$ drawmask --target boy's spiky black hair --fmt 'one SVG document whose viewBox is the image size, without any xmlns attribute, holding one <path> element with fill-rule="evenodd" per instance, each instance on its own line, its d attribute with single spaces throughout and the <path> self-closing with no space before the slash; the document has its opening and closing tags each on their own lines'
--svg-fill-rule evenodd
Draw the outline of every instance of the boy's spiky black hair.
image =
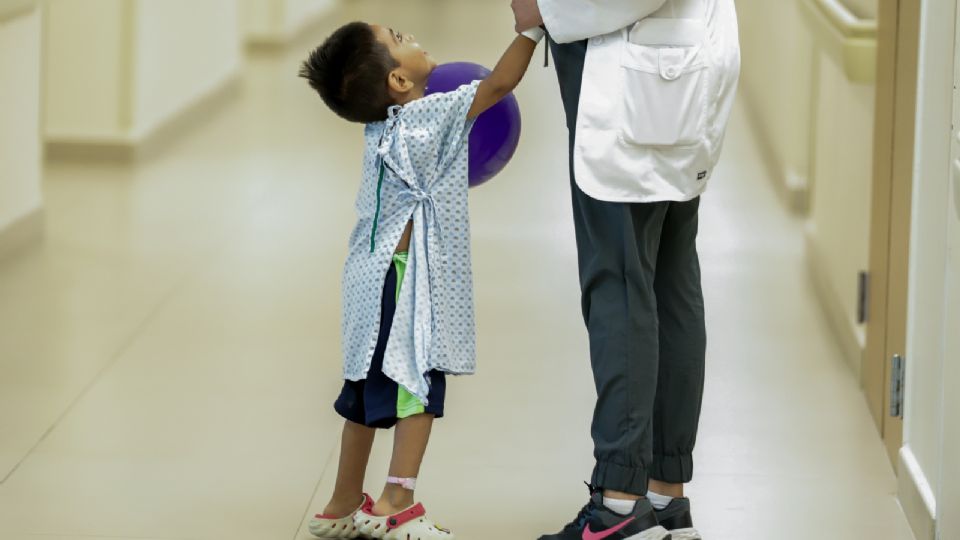
<svg viewBox="0 0 960 540">
<path fill-rule="evenodd" d="M 386 120 L 388 107 L 394 104 L 388 90 L 387 79 L 390 71 L 399 65 L 391 55 L 387 47 L 377 40 L 369 24 L 362 22 L 352 22 L 341 27 L 325 40 L 323 44 L 316 48 L 302 64 L 299 75 L 309 81 L 310 86 L 316 90 L 324 101 L 336 114 L 349 121 L 367 123 Z"/>
</svg>

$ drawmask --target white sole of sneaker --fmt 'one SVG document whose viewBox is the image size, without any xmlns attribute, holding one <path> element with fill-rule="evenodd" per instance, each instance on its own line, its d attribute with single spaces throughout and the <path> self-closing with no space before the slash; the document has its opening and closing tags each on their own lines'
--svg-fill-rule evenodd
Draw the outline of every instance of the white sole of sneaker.
<svg viewBox="0 0 960 540">
<path fill-rule="evenodd" d="M 694 528 L 686 528 L 684 529 L 678 529 L 670 531 L 672 536 L 672 540 L 702 540 L 702 538 L 698 531 Z"/>
<path fill-rule="evenodd" d="M 638 534 L 630 537 L 626 540 L 671 540 L 672 538 L 671 533 L 661 526 L 658 526 L 653 528 L 645 530 Z"/>
</svg>

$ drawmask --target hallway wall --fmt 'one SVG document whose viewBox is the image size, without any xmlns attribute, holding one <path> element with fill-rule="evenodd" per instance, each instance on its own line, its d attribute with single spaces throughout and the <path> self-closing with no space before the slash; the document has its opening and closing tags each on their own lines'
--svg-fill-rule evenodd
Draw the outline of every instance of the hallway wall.
<svg viewBox="0 0 960 540">
<path fill-rule="evenodd" d="M 851 368 L 859 373 L 865 338 L 862 325 L 858 321 L 858 274 L 867 269 L 872 169 L 875 90 L 871 70 L 876 57 L 870 55 L 876 36 L 870 36 L 871 20 L 857 18 L 876 15 L 876 0 L 859 0 L 831 5 L 840 11 L 830 11 L 814 0 L 794 0 L 784 3 L 755 0 L 737 0 L 744 59 L 742 93 L 768 162 L 769 173 L 788 207 L 805 217 L 809 266 L 824 310 Z M 860 34 L 852 37 L 846 25 L 854 26 Z"/>
<path fill-rule="evenodd" d="M 859 374 L 861 359 L 861 352 L 865 345 L 864 326 L 858 321 L 858 275 L 868 267 L 874 124 L 875 86 L 851 82 L 843 68 L 832 55 L 819 48 L 816 52 L 815 92 L 820 96 L 814 105 L 813 115 L 816 128 L 814 132 L 811 205 L 807 225 L 807 245 L 811 268 L 818 286 L 820 295 L 851 368 Z"/>
<path fill-rule="evenodd" d="M 10 226 L 27 218 L 41 208 L 42 200 L 40 181 L 40 136 L 39 132 L 40 110 L 40 46 L 41 16 L 38 8 L 25 11 L 22 7 L 8 13 L 0 11 L 0 201 L 0 256 L 4 250 L 6 234 L 13 235 Z"/>
<path fill-rule="evenodd" d="M 239 73 L 241 61 L 241 40 L 236 0 L 206 0 L 199 2 L 188 0 L 167 0 L 163 2 L 140 1 L 135 16 L 135 63 L 132 83 L 135 93 L 133 113 L 135 133 L 141 136 L 154 130 L 167 119 L 174 116 L 183 108 L 199 100 Z"/>
<path fill-rule="evenodd" d="M 314 20 L 319 15 L 327 11 L 335 4 L 335 0 L 285 0 L 285 10 L 284 25 L 288 32 L 295 33 Z"/>
<path fill-rule="evenodd" d="M 231 80 L 239 71 L 241 60 L 238 8 L 235 0 L 210 0 L 203 2 L 172 0 L 162 2 L 110 0 L 91 0 L 84 2 L 55 2 L 51 4 L 45 31 L 47 93 L 45 101 L 45 133 L 48 142 L 75 144 L 111 144 L 121 146 L 135 146 L 182 112 Z"/>
<path fill-rule="evenodd" d="M 293 39 L 298 33 L 336 5 L 337 0 L 239 0 L 242 26 L 245 40 L 251 44 L 281 45 Z"/>
<path fill-rule="evenodd" d="M 760 141 L 766 141 L 765 152 L 774 182 L 794 210 L 803 211 L 807 208 L 809 176 L 813 54 L 813 36 L 800 17 L 798 3 L 793 0 L 785 2 L 770 2 L 766 0 L 737 0 L 737 7 L 740 24 L 743 61 L 740 90 L 752 119 L 754 128 L 761 134 Z"/>
<path fill-rule="evenodd" d="M 862 19 L 867 19 L 876 18 L 878 11 L 878 0 L 842 0 L 842 3 L 849 8 L 852 13 Z"/>
<path fill-rule="evenodd" d="M 44 131 L 46 137 L 53 140 L 102 139 L 119 136 L 122 132 L 122 95 L 124 91 L 121 55 L 123 13 L 120 0 L 89 0 L 85 2 L 56 2 L 49 5 L 45 13 L 44 54 Z"/>
</svg>

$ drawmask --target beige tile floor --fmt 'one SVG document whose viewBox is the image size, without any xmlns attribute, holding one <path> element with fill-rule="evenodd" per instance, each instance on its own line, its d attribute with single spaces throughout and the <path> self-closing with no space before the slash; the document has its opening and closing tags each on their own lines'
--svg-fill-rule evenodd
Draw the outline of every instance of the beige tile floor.
<svg viewBox="0 0 960 540">
<path fill-rule="evenodd" d="M 305 522 L 323 505 L 332 485 L 340 422 L 329 407 L 338 389 L 339 274 L 351 221 L 361 143 L 360 130 L 337 121 L 294 76 L 301 54 L 328 26 L 282 53 L 253 56 L 245 68 L 242 95 L 225 102 L 214 117 L 150 160 L 137 164 L 50 164 L 45 182 L 48 240 L 0 264 L 0 540 L 158 539 L 306 539 Z M 767 183 L 757 150 L 739 107 L 733 119 L 725 159 L 703 204 L 701 239 L 710 338 L 707 385 L 695 480 L 689 489 L 701 529 L 709 540 L 911 539 L 895 497 L 895 481 L 854 379 L 830 337 L 804 270 L 800 222 L 786 216 Z M 553 71 L 536 65 L 518 92 L 526 122 L 520 151 L 504 175 L 471 195 L 481 373 L 451 382 L 447 418 L 438 423 L 421 479 L 419 494 L 436 516 L 466 539 L 528 540 L 569 520 L 584 501 L 591 454 L 588 430 L 593 394 L 579 309 L 561 109 Z M 510 14 L 499 3 L 410 1 L 402 3 L 353 2 L 335 18 L 380 20 L 415 33 L 437 57 L 494 63 L 510 36 Z M 384 433 L 375 448 L 369 490 L 384 476 L 390 440 Z"/>
</svg>

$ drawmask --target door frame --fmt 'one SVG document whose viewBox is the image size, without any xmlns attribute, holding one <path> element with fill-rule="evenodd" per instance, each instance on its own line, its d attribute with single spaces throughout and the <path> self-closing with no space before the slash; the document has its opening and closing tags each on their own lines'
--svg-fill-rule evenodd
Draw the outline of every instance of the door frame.
<svg viewBox="0 0 960 540">
<path fill-rule="evenodd" d="M 960 85 L 960 4 L 957 0 L 953 0 L 954 20 L 953 102 L 952 129 L 950 135 L 950 166 L 948 194 L 948 207 L 946 219 L 947 261 L 944 278 L 944 344 L 941 371 L 941 408 L 939 481 L 936 496 L 935 538 L 942 540 L 956 538 L 960 531 L 960 518 L 956 511 L 960 506 L 960 428 L 960 399 L 952 390 L 960 381 L 960 370 L 950 359 L 960 352 L 960 339 L 948 332 L 960 319 L 960 291 L 955 290 L 960 286 Z"/>
<path fill-rule="evenodd" d="M 909 254 L 917 94 L 921 3 L 915 0 L 886 0 L 879 3 L 876 100 L 868 279 L 868 298 L 865 347 L 861 361 L 861 381 L 871 414 L 881 434 L 891 462 L 896 465 L 903 438 L 902 418 L 890 415 L 891 358 L 896 354 L 904 355 L 906 348 Z"/>
</svg>

